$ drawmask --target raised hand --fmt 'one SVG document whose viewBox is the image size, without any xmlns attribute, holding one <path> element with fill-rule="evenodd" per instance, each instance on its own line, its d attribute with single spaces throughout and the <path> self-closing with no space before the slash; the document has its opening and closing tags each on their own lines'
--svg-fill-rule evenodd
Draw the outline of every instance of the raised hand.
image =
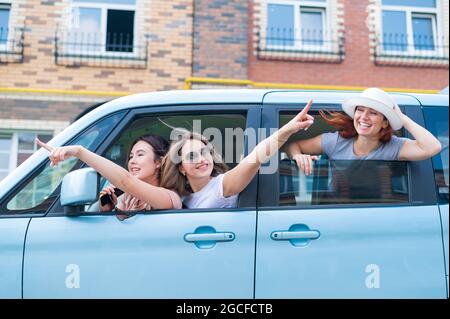
<svg viewBox="0 0 450 319">
<path fill-rule="evenodd" d="M 314 155 L 302 154 L 298 154 L 293 156 L 293 158 L 296 162 L 299 169 L 301 171 L 308 175 L 312 174 L 313 168 L 313 162 L 314 160 L 318 160 L 318 156 Z"/>
<path fill-rule="evenodd" d="M 405 118 L 405 114 L 401 111 L 400 107 L 396 104 L 394 108 L 394 110 L 395 112 L 402 121 L 404 123 Z"/>
<path fill-rule="evenodd" d="M 55 166 L 60 162 L 72 157 L 76 157 L 78 154 L 81 148 L 81 146 L 77 145 L 72 145 L 68 146 L 58 147 L 55 148 L 41 141 L 37 138 L 36 139 L 36 143 L 40 146 L 49 151 L 49 158 L 51 163 L 50 166 Z"/>
<path fill-rule="evenodd" d="M 313 102 L 311 98 L 305 107 L 290 121 L 284 127 L 293 133 L 294 133 L 300 130 L 301 129 L 308 129 L 314 122 L 314 117 L 308 114 L 307 114 Z"/>
</svg>

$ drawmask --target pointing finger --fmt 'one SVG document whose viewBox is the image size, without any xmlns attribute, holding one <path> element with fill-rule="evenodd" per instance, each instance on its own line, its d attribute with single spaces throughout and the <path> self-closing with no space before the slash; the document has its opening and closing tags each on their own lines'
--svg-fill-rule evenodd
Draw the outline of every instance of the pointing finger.
<svg viewBox="0 0 450 319">
<path fill-rule="evenodd" d="M 41 141 L 37 138 L 35 140 L 37 144 L 45 149 L 50 152 L 52 152 L 53 149 L 54 148 L 45 143 Z"/>
<path fill-rule="evenodd" d="M 308 113 L 309 110 L 313 102 L 313 101 L 314 100 L 310 99 L 307 104 L 302 110 L 300 113 L 300 116 L 302 116 Z"/>
</svg>

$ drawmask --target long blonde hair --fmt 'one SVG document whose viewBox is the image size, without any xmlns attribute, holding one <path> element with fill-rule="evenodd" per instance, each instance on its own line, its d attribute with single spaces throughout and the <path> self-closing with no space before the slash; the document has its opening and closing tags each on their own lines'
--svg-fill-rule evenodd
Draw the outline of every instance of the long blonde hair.
<svg viewBox="0 0 450 319">
<path fill-rule="evenodd" d="M 182 162 L 181 155 L 181 150 L 186 143 L 191 140 L 197 140 L 202 142 L 203 144 L 211 149 L 211 153 L 213 160 L 213 169 L 211 175 L 214 177 L 227 171 L 228 167 L 222 160 L 221 156 L 216 151 L 213 146 L 208 140 L 207 138 L 197 133 L 191 132 L 183 133 L 178 140 L 173 141 L 167 153 L 162 160 L 161 171 L 161 179 L 160 186 L 169 189 L 176 190 L 179 195 L 182 196 L 188 195 L 193 192 L 189 185 L 188 179 L 180 172 L 179 167 Z"/>
</svg>

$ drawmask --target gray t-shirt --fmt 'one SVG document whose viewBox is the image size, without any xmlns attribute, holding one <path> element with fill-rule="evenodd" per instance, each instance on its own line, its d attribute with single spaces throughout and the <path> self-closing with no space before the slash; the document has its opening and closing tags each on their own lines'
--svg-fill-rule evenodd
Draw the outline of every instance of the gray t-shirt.
<svg viewBox="0 0 450 319">
<path fill-rule="evenodd" d="M 334 132 L 330 133 L 324 133 L 321 137 L 321 147 L 324 153 L 328 156 L 330 160 L 362 160 L 360 159 L 369 160 L 399 160 L 399 155 L 401 147 L 407 139 L 393 135 L 390 141 L 384 144 L 382 144 L 376 149 L 371 152 L 366 156 L 360 157 L 355 155 L 353 151 L 353 144 L 355 140 L 354 138 L 344 138 L 340 136 L 338 132 Z"/>
<path fill-rule="evenodd" d="M 199 191 L 186 196 L 182 198 L 183 203 L 189 208 L 233 208 L 237 207 L 238 195 L 234 195 L 229 197 L 223 197 L 223 179 L 224 175 L 221 174 L 212 178 L 204 188 Z"/>
</svg>

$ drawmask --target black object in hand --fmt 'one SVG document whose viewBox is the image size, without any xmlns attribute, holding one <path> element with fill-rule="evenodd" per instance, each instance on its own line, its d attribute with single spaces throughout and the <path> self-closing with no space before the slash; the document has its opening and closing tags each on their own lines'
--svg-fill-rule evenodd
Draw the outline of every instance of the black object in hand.
<svg viewBox="0 0 450 319">
<path fill-rule="evenodd" d="M 100 197 L 101 206 L 106 206 L 104 205 L 112 204 L 113 202 L 112 196 L 109 194 L 104 194 L 104 195 Z M 124 193 L 123 191 L 115 187 L 114 192 L 117 198 L 118 197 Z"/>
</svg>

